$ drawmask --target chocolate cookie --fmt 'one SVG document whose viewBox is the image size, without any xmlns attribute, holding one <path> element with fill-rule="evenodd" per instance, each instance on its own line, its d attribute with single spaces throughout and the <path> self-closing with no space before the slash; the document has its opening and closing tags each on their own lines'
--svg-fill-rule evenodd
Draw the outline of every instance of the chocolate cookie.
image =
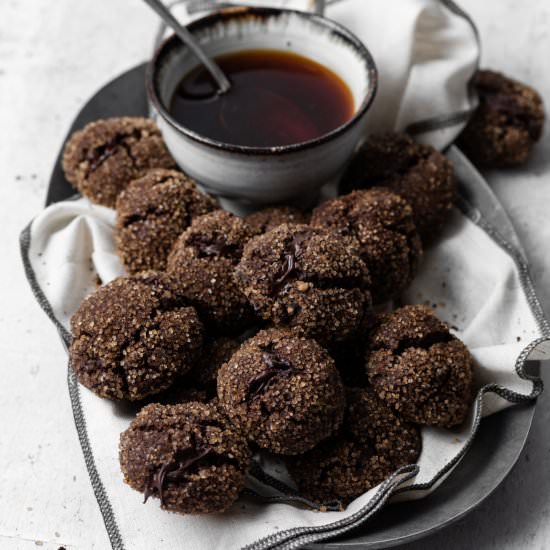
<svg viewBox="0 0 550 550">
<path fill-rule="evenodd" d="M 203 327 L 194 308 L 189 306 L 174 280 L 166 274 L 158 272 L 146 272 L 132 277 L 121 277 L 102 287 L 83 301 L 71 320 L 73 339 L 69 352 L 71 365 L 81 383 L 102 397 L 117 400 L 139 400 L 167 389 L 179 376 L 189 371 L 202 345 Z"/>
<path fill-rule="evenodd" d="M 149 269 L 164 270 L 169 252 L 179 236 L 191 223 L 194 218 L 207 213 L 217 208 L 216 202 L 210 197 L 200 192 L 193 181 L 180 172 L 163 169 L 154 169 L 147 172 L 142 178 L 132 181 L 125 190 L 120 193 L 116 201 L 117 215 L 115 238 L 118 253 L 128 272 L 133 273 Z"/>
<path fill-rule="evenodd" d="M 430 308 L 419 305 L 402 307 L 388 315 L 382 316 L 379 325 L 371 334 L 366 357 L 368 379 L 379 397 L 396 410 L 403 418 L 416 423 L 448 428 L 463 423 L 473 399 L 473 358 L 464 344 L 449 332 L 447 325 L 435 317 Z"/>
<path fill-rule="evenodd" d="M 95 203 L 114 208 L 118 194 L 133 180 L 142 177 L 149 168 L 175 168 L 175 163 L 165 146 L 158 128 L 152 120 L 138 117 L 121 117 L 98 120 L 87 125 L 81 130 L 76 131 L 66 143 L 63 156 L 63 167 L 67 180 L 83 195 Z"/>
<path fill-rule="evenodd" d="M 449 217 L 456 199 L 456 184 L 452 164 L 446 157 L 430 146 L 417 143 L 405 134 L 385 134 L 370 137 L 356 154 L 342 180 L 339 188 L 343 194 L 355 189 L 363 189 L 378 186 L 387 187 L 401 196 L 411 205 L 416 226 L 423 238 L 429 239 L 437 232 Z"/>
<path fill-rule="evenodd" d="M 526 161 L 533 146 L 541 138 L 545 116 L 542 98 L 533 88 L 493 71 L 478 71 L 474 79 L 474 85 L 479 97 L 479 105 L 466 127 L 457 140 L 458 145 L 475 164 L 486 167 L 504 167 L 520 165 Z"/>
<path fill-rule="evenodd" d="M 328 229 L 284 224 L 267 233 L 256 237 L 247 244 L 236 272 L 242 288 L 249 300 L 262 317 L 278 325 L 290 327 L 299 334 L 326 342 L 345 340 L 357 331 L 370 305 L 368 269 L 359 256 L 359 243 L 354 239 L 338 235 Z"/>
<path fill-rule="evenodd" d="M 285 223 L 292 224 L 304 224 L 308 222 L 308 216 L 302 211 L 296 208 L 285 206 L 279 207 L 271 207 L 262 209 L 247 216 L 245 220 L 252 229 L 256 235 L 265 233 Z"/>
<path fill-rule="evenodd" d="M 125 482 L 134 489 L 144 494 L 146 502 L 150 497 L 159 498 L 162 509 L 182 514 L 202 514 L 226 511 L 234 502 L 244 485 L 245 475 L 250 465 L 251 453 L 244 438 L 228 425 L 223 416 L 212 406 L 199 403 L 189 403 L 180 405 L 168 405 L 152 404 L 143 408 L 120 438 L 119 459 Z"/>
<path fill-rule="evenodd" d="M 357 191 L 325 202 L 313 211 L 311 225 L 336 230 L 342 235 L 355 237 L 360 244 L 360 254 L 368 268 L 371 280 L 371 293 L 374 303 L 381 303 L 398 296 L 410 283 L 416 273 L 422 253 L 422 245 L 414 223 L 412 209 L 405 199 L 385 188 L 373 188 L 366 191 Z"/>
<path fill-rule="evenodd" d="M 341 423 L 344 410 L 344 390 L 338 373 L 328 353 L 313 340 L 298 337 L 287 331 L 276 329 L 262 331 L 245 342 L 218 373 L 218 396 L 220 404 L 231 421 L 251 440 L 261 447 L 277 453 L 290 455 L 305 452 L 335 432 Z"/>
<path fill-rule="evenodd" d="M 325 504 L 338 502 L 345 505 L 382 482 L 399 468 L 417 461 L 420 453 L 421 445 L 420 433 L 416 427 L 404 421 L 379 399 L 371 389 L 355 389 L 346 390 L 347 405 L 345 417 L 338 435 L 325 441 L 309 452 L 300 456 L 290 457 L 286 460 L 288 468 L 302 495 L 318 503 Z"/>
<path fill-rule="evenodd" d="M 243 220 L 223 210 L 218 210 L 209 214 L 196 218 L 188 229 L 179 237 L 170 254 L 167 264 L 168 272 L 176 277 L 184 294 L 195 306 L 204 320 L 211 329 L 225 333 L 237 333 L 248 327 L 254 318 L 253 311 L 234 278 L 235 267 L 241 257 L 244 245 L 252 237 L 252 231 Z"/>
</svg>

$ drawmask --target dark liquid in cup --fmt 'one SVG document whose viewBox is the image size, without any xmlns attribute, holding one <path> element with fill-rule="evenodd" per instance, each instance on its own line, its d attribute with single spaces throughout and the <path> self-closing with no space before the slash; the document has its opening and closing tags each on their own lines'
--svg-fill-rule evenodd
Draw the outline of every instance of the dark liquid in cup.
<svg viewBox="0 0 550 550">
<path fill-rule="evenodd" d="M 355 110 L 353 97 L 347 85 L 331 70 L 307 58 L 295 54 L 273 50 L 250 50 L 222 56 L 215 59 L 233 84 L 229 92 L 219 96 L 210 75 L 201 67 L 184 76 L 178 85 L 170 102 L 169 112 L 181 125 L 203 136 L 228 144 L 261 147 L 283 146 L 311 140 L 330 132 L 351 119 Z"/>
</svg>

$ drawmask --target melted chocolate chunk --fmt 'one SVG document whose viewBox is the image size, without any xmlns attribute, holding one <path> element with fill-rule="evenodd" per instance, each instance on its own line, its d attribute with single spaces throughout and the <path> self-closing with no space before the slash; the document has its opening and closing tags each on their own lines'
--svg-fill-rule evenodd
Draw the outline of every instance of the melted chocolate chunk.
<svg viewBox="0 0 550 550">
<path fill-rule="evenodd" d="M 163 465 L 155 472 L 151 473 L 147 486 L 144 493 L 144 504 L 152 494 L 156 493 L 159 497 L 162 505 L 164 502 L 164 494 L 165 486 L 168 481 L 182 481 L 191 472 L 194 467 L 196 468 L 202 460 L 213 453 L 212 449 L 208 448 L 200 448 L 196 449 L 186 449 L 176 453 L 174 461 Z"/>
<path fill-rule="evenodd" d="M 262 359 L 267 368 L 263 371 L 251 379 L 247 391 L 247 400 L 253 399 L 257 397 L 262 393 L 272 384 L 276 377 L 288 377 L 301 371 L 293 367 L 291 362 L 287 359 L 281 356 L 275 351 L 268 347 L 262 354 Z"/>
<path fill-rule="evenodd" d="M 289 243 L 285 246 L 281 269 L 275 275 L 272 286 L 273 288 L 273 294 L 279 293 L 285 286 L 290 278 L 294 276 L 299 276 L 299 270 L 298 261 L 303 251 L 302 246 L 307 238 L 307 235 L 303 233 L 298 233 L 293 236 Z"/>
<path fill-rule="evenodd" d="M 262 359 L 269 369 L 274 369 L 280 371 L 287 371 L 293 369 L 292 365 L 288 359 L 284 358 L 279 355 L 274 351 L 267 351 L 262 354 Z"/>
<path fill-rule="evenodd" d="M 117 134 L 110 140 L 106 143 L 89 151 L 86 156 L 86 160 L 90 162 L 87 172 L 87 176 L 97 170 L 105 161 L 116 153 L 121 146 L 125 148 L 130 158 L 133 158 L 129 147 L 125 140 L 130 137 L 139 138 L 141 134 L 138 129 L 131 133 L 133 134 Z"/>
<path fill-rule="evenodd" d="M 289 277 L 295 272 L 296 268 L 296 256 L 291 253 L 285 253 L 282 269 L 278 273 L 274 281 L 275 288 L 284 285 Z"/>
<path fill-rule="evenodd" d="M 221 256 L 231 258 L 238 258 L 241 254 L 241 249 L 240 245 L 233 243 L 227 243 L 227 242 L 223 235 L 216 235 L 211 237 L 206 235 L 198 234 L 193 234 L 186 240 L 186 245 L 195 248 L 197 251 L 199 258 L 204 257 Z"/>
<path fill-rule="evenodd" d="M 281 267 L 275 276 L 272 283 L 272 295 L 286 294 L 289 280 L 293 278 L 299 279 L 300 281 L 312 283 L 317 289 L 326 289 L 337 288 L 352 289 L 361 285 L 361 277 L 321 277 L 315 274 L 309 274 L 305 272 L 300 268 L 299 263 L 300 258 L 303 252 L 303 244 L 306 240 L 308 235 L 304 233 L 300 233 L 293 236 L 285 248 Z"/>
</svg>

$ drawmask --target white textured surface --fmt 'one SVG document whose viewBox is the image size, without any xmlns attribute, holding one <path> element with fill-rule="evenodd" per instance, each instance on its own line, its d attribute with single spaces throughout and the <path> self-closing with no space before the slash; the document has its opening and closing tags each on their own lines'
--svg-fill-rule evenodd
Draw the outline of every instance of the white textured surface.
<svg viewBox="0 0 550 550">
<path fill-rule="evenodd" d="M 17 241 L 20 229 L 42 206 L 51 167 L 67 128 L 83 102 L 103 83 L 148 56 L 157 20 L 142 3 L 132 0 L 80 0 L 32 1 L 1 0 L 0 13 L 0 163 L 2 182 L 0 189 L 2 267 L 0 281 L 0 548 L 5 550 L 37 548 L 108 549 L 108 540 L 84 467 L 73 424 L 65 380 L 65 355 L 55 330 L 34 301 L 22 274 Z M 550 395 L 549 391 L 540 399 L 530 440 L 516 468 L 494 495 L 460 523 L 431 538 L 405 548 L 434 550 L 445 546 L 447 550 L 468 548 L 497 549 L 547 549 L 550 541 Z M 463 0 L 462 4 L 476 20 L 480 28 L 484 47 L 483 65 L 502 70 L 535 85 L 550 105 L 550 74 L 547 69 L 547 53 L 550 49 L 550 5 L 547 0 L 506 0 L 494 1 Z M 494 188 L 509 211 L 531 261 L 533 277 L 546 310 L 550 314 L 550 214 L 550 135 L 547 129 L 544 140 L 529 165 L 517 171 L 487 174 Z"/>
</svg>

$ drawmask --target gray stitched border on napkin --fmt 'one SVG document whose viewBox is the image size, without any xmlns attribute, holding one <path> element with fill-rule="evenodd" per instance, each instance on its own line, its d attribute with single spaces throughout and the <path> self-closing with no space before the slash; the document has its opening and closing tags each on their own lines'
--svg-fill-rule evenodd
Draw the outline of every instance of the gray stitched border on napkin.
<svg viewBox="0 0 550 550">
<path fill-rule="evenodd" d="M 519 242 L 506 216 L 498 218 L 491 217 L 500 223 L 498 229 L 487 222 L 482 212 L 488 207 L 474 206 L 464 200 L 460 204 L 461 211 L 491 237 L 513 260 L 518 270 L 522 288 L 543 337 L 531 342 L 522 352 L 516 361 L 515 368 L 519 377 L 532 381 L 533 389 L 529 395 L 518 394 L 496 384 L 489 384 L 479 390 L 475 403 L 475 415 L 473 429 L 467 443 L 461 452 L 443 468 L 427 483 L 400 487 L 407 481 L 416 475 L 417 469 L 416 465 L 406 466 L 397 471 L 380 486 L 376 494 L 366 506 L 348 518 L 321 526 L 290 529 L 262 539 L 248 546 L 247 550 L 288 550 L 346 533 L 362 524 L 382 508 L 389 497 L 398 492 L 427 489 L 431 487 L 457 464 L 469 449 L 481 421 L 483 396 L 487 393 L 494 393 L 511 402 L 518 403 L 535 399 L 543 389 L 542 379 L 525 373 L 525 366 L 531 353 L 542 344 L 550 342 L 550 325 L 546 319 L 530 278 L 523 251 L 509 241 Z M 81 402 L 78 381 L 73 371 L 69 368 L 67 379 L 76 429 L 95 496 L 98 503 L 113 550 L 124 550 L 125 546 L 111 505 L 96 466 L 86 427 L 86 421 Z M 66 348 L 70 343 L 71 335 L 54 315 L 51 306 L 37 282 L 29 258 L 29 251 L 31 243 L 31 223 L 23 231 L 20 238 L 21 253 L 26 275 L 38 303 L 57 328 Z M 475 171 L 475 183 L 464 180 L 461 182 L 468 192 L 469 198 L 479 196 L 471 190 L 472 185 L 487 185 Z M 454 146 L 449 153 L 459 162 L 472 168 L 460 152 Z M 502 209 L 487 187 L 485 198 L 495 207 Z M 501 235 L 506 233 L 508 240 Z"/>
</svg>

